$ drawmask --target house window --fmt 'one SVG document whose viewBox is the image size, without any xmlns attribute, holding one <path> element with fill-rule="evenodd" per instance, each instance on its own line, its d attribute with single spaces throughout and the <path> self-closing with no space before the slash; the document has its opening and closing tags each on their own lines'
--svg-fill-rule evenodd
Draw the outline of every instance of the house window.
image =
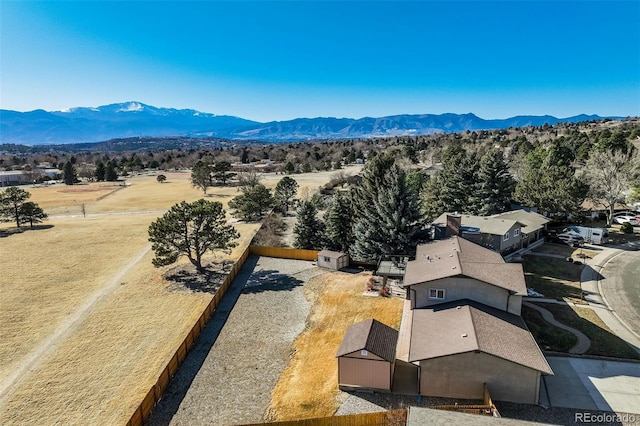
<svg viewBox="0 0 640 426">
<path fill-rule="evenodd" d="M 513 236 L 516 237 L 520 234 L 520 229 L 518 228 L 516 229 L 514 229 Z"/>
<path fill-rule="evenodd" d="M 444 299 L 445 297 L 445 290 L 443 289 L 429 289 L 429 298 L 432 299 Z"/>
<path fill-rule="evenodd" d="M 330 262 L 330 258 L 325 256 L 324 258 L 324 262 Z"/>
<path fill-rule="evenodd" d="M 509 238 L 509 232 L 508 232 L 506 233 L 505 233 L 503 237 L 503 241 L 507 241 Z"/>
<path fill-rule="evenodd" d="M 368 355 L 368 351 L 366 350 L 361 350 L 361 356 L 366 356 Z"/>
</svg>

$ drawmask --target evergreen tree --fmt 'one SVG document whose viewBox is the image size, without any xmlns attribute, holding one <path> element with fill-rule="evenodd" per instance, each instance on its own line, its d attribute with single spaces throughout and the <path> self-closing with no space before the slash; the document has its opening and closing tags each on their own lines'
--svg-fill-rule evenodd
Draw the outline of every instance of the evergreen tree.
<svg viewBox="0 0 640 426">
<path fill-rule="evenodd" d="M 297 211 L 297 222 L 294 228 L 294 247 L 302 249 L 320 249 L 322 245 L 323 235 L 323 224 L 317 217 L 317 209 L 311 201 L 305 200 L 300 205 Z"/>
<path fill-rule="evenodd" d="M 66 185 L 73 185 L 78 182 L 78 178 L 76 170 L 72 162 L 70 161 L 69 161 L 64 164 L 63 173 L 63 180 Z"/>
<path fill-rule="evenodd" d="M 261 219 L 265 210 L 273 206 L 273 198 L 269 189 L 262 184 L 255 184 L 257 185 L 243 188 L 241 195 L 235 197 L 229 201 L 229 208 L 234 210 L 232 214 L 237 217 L 247 221 Z"/>
<path fill-rule="evenodd" d="M 106 176 L 106 169 L 104 164 L 101 160 L 96 163 L 95 176 L 96 180 L 99 181 L 104 181 Z"/>
<path fill-rule="evenodd" d="M 570 214 L 579 214 L 581 210 L 581 205 L 587 196 L 588 186 L 577 178 L 571 163 L 573 159 L 567 152 L 560 148 L 553 146 L 547 150 L 539 146 L 525 157 L 523 176 L 517 184 L 514 194 L 515 200 L 532 207 L 537 207 L 541 212 L 554 213 L 560 212 Z"/>
<path fill-rule="evenodd" d="M 276 207 L 281 211 L 286 214 L 297 192 L 299 186 L 297 182 L 293 179 L 287 176 L 285 176 L 278 182 L 275 188 L 274 195 L 274 202 Z"/>
<path fill-rule="evenodd" d="M 108 181 L 117 181 L 118 179 L 118 175 L 115 164 L 111 161 L 108 161 L 106 165 L 105 172 L 105 180 Z"/>
<path fill-rule="evenodd" d="M 352 225 L 353 219 L 353 208 L 351 202 L 350 197 L 339 191 L 334 194 L 331 204 L 325 213 L 324 217 L 325 223 L 325 235 L 327 248 L 343 252 L 348 252 L 354 240 Z"/>
<path fill-rule="evenodd" d="M 49 216 L 43 211 L 43 209 L 33 202 L 26 202 L 19 208 L 19 213 L 21 218 L 20 222 L 29 222 L 32 229 L 34 223 L 40 223 Z"/>
<path fill-rule="evenodd" d="M 26 201 L 31 195 L 30 193 L 17 187 L 9 187 L 2 193 L 0 193 L 0 217 L 4 220 L 17 222 L 15 226 L 19 228 L 22 222 L 22 217 L 21 210 Z"/>
<path fill-rule="evenodd" d="M 479 163 L 476 156 L 467 152 L 459 143 L 448 148 L 443 152 L 442 161 L 443 168 L 439 174 L 428 182 L 423 193 L 423 200 L 424 212 L 428 220 L 432 220 L 445 212 L 473 213 L 475 201 L 474 189 L 477 185 L 477 174 Z"/>
<path fill-rule="evenodd" d="M 494 149 L 485 154 L 480 161 L 480 167 L 477 176 L 477 184 L 475 194 L 474 213 L 482 216 L 486 216 L 509 211 L 511 206 L 511 200 L 515 186 L 515 182 L 509 171 L 508 167 L 504 159 L 502 151 Z"/>
<path fill-rule="evenodd" d="M 233 226 L 226 223 L 225 212 L 220 202 L 212 202 L 201 199 L 192 203 L 182 202 L 171 207 L 169 211 L 152 223 L 149 228 L 149 241 L 153 243 L 152 248 L 156 254 L 152 262 L 157 267 L 171 264 L 177 261 L 180 256 L 185 255 L 199 272 L 203 272 L 202 256 L 208 251 L 220 250 L 228 253 L 230 249 L 238 245 L 233 240 L 239 238 L 239 234 Z"/>
<path fill-rule="evenodd" d="M 228 180 L 232 179 L 237 173 L 228 173 L 231 168 L 231 163 L 227 161 L 219 161 L 214 164 L 212 169 L 213 177 L 224 185 L 226 185 Z"/>
<path fill-rule="evenodd" d="M 387 155 L 379 155 L 372 160 L 365 169 L 361 185 L 354 190 L 354 215 L 355 221 L 353 229 L 355 242 L 351 247 L 352 258 L 368 262 L 377 262 L 381 255 L 404 254 L 413 254 L 417 244 L 425 238 L 419 206 L 419 202 L 416 192 L 407 184 L 406 173 L 395 163 L 393 158 Z"/>
</svg>

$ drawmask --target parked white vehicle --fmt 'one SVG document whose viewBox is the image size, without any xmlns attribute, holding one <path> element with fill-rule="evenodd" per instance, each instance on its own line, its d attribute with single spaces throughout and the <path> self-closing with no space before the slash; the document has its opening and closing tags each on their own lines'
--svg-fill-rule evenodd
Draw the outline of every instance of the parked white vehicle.
<svg viewBox="0 0 640 426">
<path fill-rule="evenodd" d="M 637 219 L 636 215 L 630 212 L 625 212 L 621 213 L 618 213 L 613 216 L 613 221 L 618 224 L 629 223 L 633 226 L 637 226 L 640 224 Z"/>
<path fill-rule="evenodd" d="M 557 239 L 564 243 L 574 247 L 582 247 L 585 241 L 583 237 L 578 233 L 572 231 L 568 231 L 557 235 Z"/>
<path fill-rule="evenodd" d="M 582 236 L 586 242 L 599 245 L 608 243 L 609 239 L 609 233 L 607 229 L 603 228 L 595 228 L 580 226 L 572 225 L 565 228 L 565 232 L 569 231 L 574 232 Z"/>
</svg>

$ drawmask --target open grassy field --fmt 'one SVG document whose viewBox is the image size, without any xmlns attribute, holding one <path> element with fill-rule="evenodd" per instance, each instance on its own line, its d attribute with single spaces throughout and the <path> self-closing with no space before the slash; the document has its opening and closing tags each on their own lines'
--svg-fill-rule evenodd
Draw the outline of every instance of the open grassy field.
<svg viewBox="0 0 640 426">
<path fill-rule="evenodd" d="M 204 196 L 189 184 L 189 172 L 165 173 L 169 181 L 159 184 L 152 175 L 127 178 L 125 186 L 100 183 L 72 186 L 24 187 L 51 217 L 42 228 L 14 234 L 0 239 L 0 257 L 3 263 L 0 278 L 0 424 L 116 424 L 126 422 L 210 299 L 213 294 L 180 288 L 164 279 L 163 273 L 171 268 L 154 269 L 151 264 L 152 255 L 146 234 L 149 224 L 175 203 L 183 200 L 192 201 Z M 241 234 L 239 245 L 229 257 L 236 259 L 250 242 L 259 224 L 234 223 Z M 235 187 L 211 187 L 207 199 L 221 201 L 226 206 L 229 200 L 238 193 Z M 314 189 L 330 179 L 330 173 L 293 176 L 305 187 Z M 272 188 L 282 176 L 270 175 L 263 181 Z M 12 224 L 1 224 L 4 229 Z"/>
<path fill-rule="evenodd" d="M 336 353 L 348 327 L 354 323 L 371 318 L 398 329 L 401 321 L 403 301 L 399 298 L 368 297 L 362 295 L 371 273 L 352 274 L 337 272 L 314 277 L 305 288 L 305 295 L 313 306 L 304 332 L 298 336 L 293 346 L 293 356 L 272 392 L 272 400 L 266 415 L 268 421 L 332 416 L 339 407 L 338 393 Z"/>
</svg>

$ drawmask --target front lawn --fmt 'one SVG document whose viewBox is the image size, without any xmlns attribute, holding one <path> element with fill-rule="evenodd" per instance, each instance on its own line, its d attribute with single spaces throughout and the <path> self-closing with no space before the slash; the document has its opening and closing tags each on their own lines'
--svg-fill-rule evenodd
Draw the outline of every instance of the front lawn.
<svg viewBox="0 0 640 426">
<path fill-rule="evenodd" d="M 567 352 L 577 343 L 577 337 L 573 334 L 550 324 L 544 320 L 541 314 L 537 311 L 524 305 L 522 307 L 522 316 L 539 346 L 543 349 L 548 351 Z M 546 304 L 539 306 L 546 307 Z"/>
<path fill-rule="evenodd" d="M 542 294 L 547 298 L 570 301 L 577 303 L 583 303 L 580 282 L 580 278 L 583 266 L 574 264 L 561 259 L 546 257 L 529 255 L 524 257 L 522 264 L 525 274 L 526 286 Z"/>
</svg>

